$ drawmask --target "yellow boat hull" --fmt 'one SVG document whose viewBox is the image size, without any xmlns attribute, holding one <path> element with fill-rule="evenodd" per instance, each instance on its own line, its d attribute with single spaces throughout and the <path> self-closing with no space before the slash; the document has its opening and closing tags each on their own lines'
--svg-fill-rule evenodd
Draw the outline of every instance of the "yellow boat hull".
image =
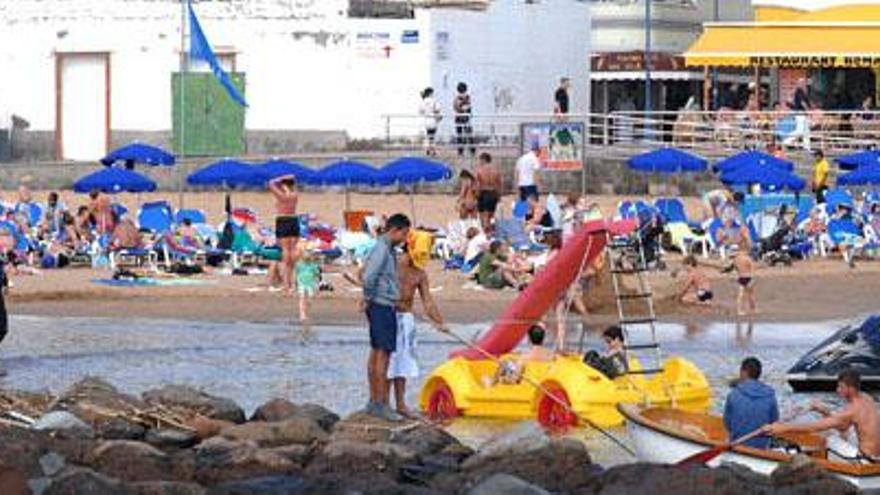
<svg viewBox="0 0 880 495">
<path fill-rule="evenodd" d="M 633 374 L 610 380 L 600 372 L 584 364 L 579 356 L 564 356 L 547 363 L 531 363 L 526 366 L 525 379 L 517 384 L 487 385 L 496 373 L 497 363 L 490 360 L 467 360 L 463 358 L 453 358 L 435 369 L 425 382 L 420 395 L 420 405 L 433 417 L 461 416 L 512 419 L 537 419 L 549 427 L 553 422 L 553 401 L 528 381 L 533 381 L 551 390 L 554 395 L 567 401 L 576 415 L 604 428 L 624 423 L 624 419 L 617 409 L 618 404 L 637 404 L 678 408 L 694 412 L 706 412 L 710 407 L 711 389 L 703 373 L 691 362 L 681 358 L 670 358 L 664 364 L 664 372 L 650 377 Z M 632 358 L 629 369 L 640 370 L 639 362 Z M 506 355 L 501 360 L 514 358 Z"/>
</svg>

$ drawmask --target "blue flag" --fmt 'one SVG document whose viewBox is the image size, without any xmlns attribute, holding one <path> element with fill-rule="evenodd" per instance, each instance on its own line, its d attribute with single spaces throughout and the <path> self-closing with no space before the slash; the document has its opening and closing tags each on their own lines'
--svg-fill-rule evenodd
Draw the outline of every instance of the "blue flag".
<svg viewBox="0 0 880 495">
<path fill-rule="evenodd" d="M 247 103 L 243 96 L 234 85 L 231 79 L 221 66 L 202 29 L 191 3 L 189 3 L 190 29 L 191 36 L 189 57 L 194 60 L 200 60 L 204 61 L 208 64 L 218 81 L 225 89 L 228 95 L 236 102 L 240 105 L 247 107 Z"/>
</svg>

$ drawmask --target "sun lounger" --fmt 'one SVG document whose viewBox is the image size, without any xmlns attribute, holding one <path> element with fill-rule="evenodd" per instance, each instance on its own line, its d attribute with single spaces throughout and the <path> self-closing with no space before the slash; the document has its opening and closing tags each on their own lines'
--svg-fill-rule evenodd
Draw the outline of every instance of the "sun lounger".
<svg viewBox="0 0 880 495">
<path fill-rule="evenodd" d="M 654 207 L 665 221 L 665 227 L 670 236 L 672 245 L 683 253 L 690 254 L 693 245 L 699 245 L 704 257 L 708 257 L 709 253 L 710 241 L 706 233 L 702 229 L 699 223 L 691 222 L 687 217 L 683 203 L 677 198 L 659 198 L 654 202 Z"/>
</svg>

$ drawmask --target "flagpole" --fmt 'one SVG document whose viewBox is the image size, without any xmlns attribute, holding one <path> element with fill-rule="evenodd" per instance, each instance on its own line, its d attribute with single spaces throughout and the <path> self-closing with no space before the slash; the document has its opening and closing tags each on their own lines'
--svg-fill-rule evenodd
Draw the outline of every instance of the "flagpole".
<svg viewBox="0 0 880 495">
<path fill-rule="evenodd" d="M 179 152 L 180 160 L 178 167 L 178 180 L 179 194 L 178 209 L 184 209 L 184 173 L 183 168 L 186 156 L 185 133 L 185 78 L 187 70 L 186 32 L 188 0 L 181 0 L 181 27 L 180 54 L 179 95 L 179 102 L 180 148 Z"/>
</svg>

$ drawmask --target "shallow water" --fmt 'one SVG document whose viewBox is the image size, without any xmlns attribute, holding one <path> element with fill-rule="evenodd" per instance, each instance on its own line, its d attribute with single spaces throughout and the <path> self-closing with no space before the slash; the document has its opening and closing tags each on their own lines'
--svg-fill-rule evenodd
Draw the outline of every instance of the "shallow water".
<svg viewBox="0 0 880 495">
<path fill-rule="evenodd" d="M 60 391 L 85 376 L 94 375 L 106 379 L 124 391 L 136 393 L 168 383 L 192 384 L 214 394 L 234 399 L 250 413 L 259 404 L 273 397 L 286 397 L 296 402 L 317 402 L 345 414 L 365 405 L 365 366 L 368 344 L 366 329 L 319 327 L 307 334 L 283 322 L 272 324 L 187 322 L 169 320 L 12 317 L 10 334 L 0 348 L 0 361 L 8 372 L 2 386 L 34 390 Z M 794 397 L 783 376 L 796 359 L 840 326 L 840 322 L 812 324 L 714 324 L 700 329 L 671 324 L 660 325 L 659 335 L 666 355 L 682 355 L 694 361 L 707 374 L 715 393 L 715 411 L 719 410 L 727 390 L 727 380 L 735 376 L 740 362 L 745 356 L 756 355 L 765 363 L 765 379 L 778 390 L 783 412 L 793 403 L 818 398 L 833 400 L 830 394 Z M 443 336 L 425 328 L 421 330 L 419 357 L 426 372 L 440 364 L 456 345 Z M 510 422 L 463 420 L 450 425 L 450 431 L 473 446 L 497 433 L 514 427 Z M 595 459 L 607 465 L 627 460 L 608 442 L 586 430 L 571 433 L 585 439 Z M 458 333 L 469 337 L 484 326 L 466 325 L 452 328 Z M 598 348 L 601 344 L 597 335 L 588 336 L 586 346 Z M 408 390 L 411 404 L 416 403 L 417 385 Z"/>
</svg>

